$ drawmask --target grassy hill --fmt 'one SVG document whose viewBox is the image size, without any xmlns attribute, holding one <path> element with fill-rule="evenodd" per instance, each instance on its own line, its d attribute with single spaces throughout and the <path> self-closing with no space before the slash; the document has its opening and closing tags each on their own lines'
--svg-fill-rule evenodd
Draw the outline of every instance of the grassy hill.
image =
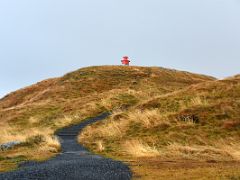
<svg viewBox="0 0 240 180">
<path fill-rule="evenodd" d="M 224 167 L 220 162 L 231 162 L 240 160 L 240 80 L 238 75 L 225 80 L 209 81 L 196 84 L 187 87 L 183 89 L 154 97 L 139 103 L 131 108 L 127 111 L 117 111 L 106 121 L 97 123 L 94 125 L 85 129 L 79 139 L 95 152 L 119 159 L 129 161 L 130 159 L 132 166 L 137 164 L 140 166 L 133 166 L 134 171 L 147 179 L 158 176 L 167 177 L 173 174 L 177 177 L 182 177 L 184 168 L 185 172 L 184 178 L 193 178 L 205 176 L 211 166 L 212 175 L 208 175 L 208 178 L 226 178 L 229 170 L 236 169 L 238 179 L 240 174 L 240 169 L 232 166 Z M 174 165 L 172 171 L 165 170 L 160 173 L 156 166 L 165 167 L 169 169 L 169 161 Z M 199 169 L 194 173 L 192 166 L 195 164 Z M 191 167 L 187 172 L 185 164 Z M 221 169 L 223 169 L 221 173 L 217 172 Z M 152 173 L 153 177 L 149 177 Z M 215 164 L 214 169 L 212 164 Z"/>
<path fill-rule="evenodd" d="M 0 123 L 2 132 L 0 138 L 0 144 L 15 140 L 23 141 L 22 144 L 11 150 L 0 152 L 0 171 L 15 168 L 18 163 L 27 160 L 44 160 L 57 154 L 60 148 L 57 140 L 54 136 L 54 132 L 61 127 L 80 122 L 89 117 L 95 116 L 106 111 L 114 111 L 113 115 L 108 120 L 96 124 L 86 129 L 80 138 L 89 148 L 98 153 L 123 160 L 131 160 L 133 164 L 147 162 L 140 169 L 132 168 L 139 173 L 149 168 L 153 158 L 161 161 L 169 159 L 219 161 L 226 161 L 239 160 L 238 137 L 239 139 L 239 76 L 234 77 L 219 81 L 212 77 L 185 72 L 156 67 L 134 67 L 112 66 L 101 66 L 84 68 L 67 74 L 62 77 L 46 80 L 12 93 L 0 100 Z M 150 167 L 149 171 L 154 172 Z"/>
</svg>

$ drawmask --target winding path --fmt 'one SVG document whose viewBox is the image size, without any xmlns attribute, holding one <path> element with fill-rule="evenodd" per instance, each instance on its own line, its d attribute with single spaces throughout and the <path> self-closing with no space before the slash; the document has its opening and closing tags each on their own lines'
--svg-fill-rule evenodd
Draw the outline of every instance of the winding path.
<svg viewBox="0 0 240 180">
<path fill-rule="evenodd" d="M 106 113 L 101 115 L 94 118 L 90 118 L 80 124 L 65 128 L 60 130 L 56 133 L 59 137 L 61 142 L 62 149 L 62 153 L 55 157 L 47 161 L 41 163 L 35 162 L 28 162 L 23 165 L 17 170 L 12 172 L 2 173 L 0 175 L 0 180 L 46 180 L 44 179 L 51 180 L 126 180 L 131 179 L 132 175 L 128 166 L 122 163 L 123 162 L 116 161 L 92 154 L 85 148 L 77 142 L 77 137 L 79 133 L 82 129 L 88 125 L 97 121 L 105 119 L 110 114 Z"/>
</svg>

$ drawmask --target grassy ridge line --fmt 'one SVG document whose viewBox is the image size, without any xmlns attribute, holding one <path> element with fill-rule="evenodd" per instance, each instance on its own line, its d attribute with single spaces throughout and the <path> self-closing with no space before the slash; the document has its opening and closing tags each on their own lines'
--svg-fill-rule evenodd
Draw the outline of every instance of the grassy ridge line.
<svg viewBox="0 0 240 180">
<path fill-rule="evenodd" d="M 150 78 L 148 83 L 168 83 L 169 81 L 177 83 L 182 84 L 180 83 L 192 84 L 207 80 L 214 80 L 214 78 L 212 77 L 184 72 L 185 71 L 179 71 L 153 67 L 154 68 L 138 67 L 126 67 L 122 68 L 121 66 L 106 66 L 102 67 L 93 67 L 83 68 L 77 71 L 67 74 L 61 78 L 57 78 L 45 80 L 34 85 L 27 87 L 15 92 L 11 93 L 0 100 L 0 109 L 4 109 L 10 107 L 14 107 L 18 105 L 29 103 L 38 102 L 45 99 L 54 98 L 60 98 L 66 99 L 85 96 L 86 94 L 90 94 L 95 91 L 98 93 L 107 90 L 112 89 L 123 88 L 121 86 L 132 85 L 128 82 L 132 80 L 140 83 L 146 81 L 146 78 Z M 80 95 L 76 90 L 82 90 Z M 133 88 L 141 88 L 141 83 L 140 85 Z"/>
</svg>

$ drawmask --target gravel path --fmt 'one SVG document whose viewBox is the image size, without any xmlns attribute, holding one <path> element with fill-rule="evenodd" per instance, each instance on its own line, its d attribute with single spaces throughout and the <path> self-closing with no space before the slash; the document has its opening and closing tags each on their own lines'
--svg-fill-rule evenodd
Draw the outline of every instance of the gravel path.
<svg viewBox="0 0 240 180">
<path fill-rule="evenodd" d="M 116 180 L 126 180 L 131 179 L 131 174 L 130 170 L 127 165 L 123 164 L 122 162 L 116 161 L 92 154 L 90 152 L 77 142 L 77 137 L 79 133 L 82 129 L 88 125 L 97 121 L 105 119 L 109 114 L 105 113 L 97 117 L 89 119 L 77 125 L 72 126 L 58 131 L 57 134 L 61 141 L 62 149 L 62 153 L 56 157 L 45 162 L 40 163 L 34 162 L 29 162 L 22 165 L 20 169 L 12 172 L 2 173 L 0 175 L 0 180 L 43 180 L 47 179 L 52 180 Z"/>
</svg>

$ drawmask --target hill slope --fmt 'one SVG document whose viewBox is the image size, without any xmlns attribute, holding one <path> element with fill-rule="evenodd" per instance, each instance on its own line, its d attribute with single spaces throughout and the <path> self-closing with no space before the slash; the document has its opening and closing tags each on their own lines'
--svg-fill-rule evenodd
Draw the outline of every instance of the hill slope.
<svg viewBox="0 0 240 180">
<path fill-rule="evenodd" d="M 103 112 L 118 108 L 126 109 L 152 97 L 173 92 L 184 88 L 191 85 L 207 81 L 211 81 L 216 80 L 211 77 L 157 67 L 134 67 L 112 66 L 103 66 L 101 67 L 93 67 L 83 68 L 74 72 L 69 73 L 62 77 L 46 80 L 12 93 L 0 100 L 0 121 L 1 129 L 0 144 L 15 140 L 23 142 L 20 146 L 11 150 L 0 153 L 0 171 L 13 167 L 17 163 L 26 160 L 42 160 L 50 157 L 59 151 L 59 143 L 53 135 L 56 130 L 62 127 L 79 122 L 88 117 L 95 116 Z"/>
<path fill-rule="evenodd" d="M 152 174 L 164 177 L 167 173 L 171 174 L 169 170 L 159 171 L 153 167 L 159 166 L 169 168 L 169 164 L 162 162 L 174 162 L 176 170 L 172 170 L 172 174 L 176 174 L 176 177 L 183 176 L 182 171 L 178 169 L 187 167 L 183 164 L 188 164 L 191 170 L 185 172 L 185 175 L 190 174 L 187 178 L 202 177 L 210 169 L 199 169 L 195 172 L 191 171 L 194 164 L 200 168 L 206 162 L 231 162 L 240 160 L 240 145 L 239 141 L 240 137 L 240 82 L 239 75 L 225 80 L 213 81 L 205 82 L 189 86 L 184 89 L 151 98 L 138 104 L 127 111 L 117 111 L 108 120 L 89 127 L 81 134 L 80 139 L 88 147 L 99 153 L 103 154 L 123 160 L 132 160 L 136 166 L 136 162 L 141 165 L 132 167 L 137 173 L 148 178 Z M 214 178 L 219 177 L 226 178 L 224 170 L 222 175 L 216 172 L 223 168 L 227 171 L 229 167 L 218 167 L 220 163 L 216 163 L 216 170 L 211 169 L 212 175 L 207 178 Z M 240 175 L 240 169 L 232 166 L 229 169 L 235 169 Z M 176 164 L 180 164 L 178 168 L 176 168 Z M 207 166 L 213 167 L 208 164 Z"/>
</svg>

